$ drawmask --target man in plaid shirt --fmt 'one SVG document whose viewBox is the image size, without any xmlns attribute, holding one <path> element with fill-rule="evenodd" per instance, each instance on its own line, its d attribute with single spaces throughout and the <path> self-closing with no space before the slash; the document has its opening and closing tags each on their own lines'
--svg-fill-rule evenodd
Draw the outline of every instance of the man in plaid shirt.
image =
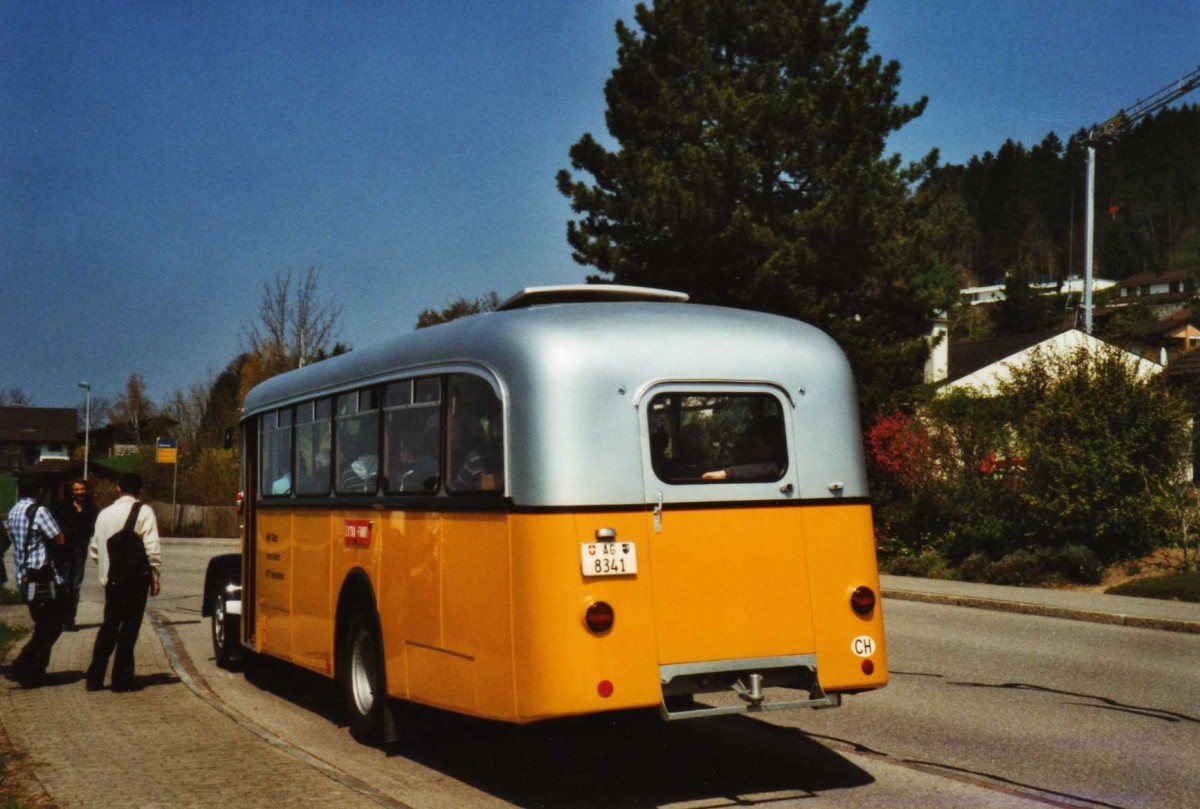
<svg viewBox="0 0 1200 809">
<path fill-rule="evenodd" d="M 22 477 L 18 479 L 18 501 L 8 513 L 8 529 L 12 541 L 16 582 L 22 593 L 26 593 L 29 573 L 50 564 L 49 545 L 63 545 L 64 537 L 49 510 L 39 504 L 44 489 L 35 478 Z M 63 631 L 62 597 L 58 595 L 54 599 L 42 602 L 27 602 L 34 625 L 34 630 L 29 640 L 12 664 L 9 677 L 27 687 L 39 685 L 44 681 L 52 647 Z M 58 573 L 54 572 L 56 591 L 61 594 L 64 581 Z"/>
</svg>

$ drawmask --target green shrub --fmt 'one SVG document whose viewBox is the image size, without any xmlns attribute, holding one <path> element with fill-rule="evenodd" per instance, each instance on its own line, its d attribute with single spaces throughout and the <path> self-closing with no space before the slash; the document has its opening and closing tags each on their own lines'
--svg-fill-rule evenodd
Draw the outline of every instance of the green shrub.
<svg viewBox="0 0 1200 809">
<path fill-rule="evenodd" d="M 1045 564 L 1044 556 L 1034 550 L 1019 549 L 988 565 L 988 581 L 995 584 L 1018 585 L 1042 583 L 1050 577 Z"/>
<path fill-rule="evenodd" d="M 1046 569 L 1060 580 L 1089 584 L 1097 584 L 1103 579 L 1104 569 L 1097 556 L 1092 550 L 1084 546 L 1073 544 L 1067 544 L 1056 548 L 1047 549 L 1042 552 Z"/>
<path fill-rule="evenodd" d="M 974 553 L 963 560 L 958 569 L 959 576 L 963 581 L 980 582 L 985 582 L 989 581 L 991 563 L 983 553 Z"/>
<path fill-rule="evenodd" d="M 1079 349 L 1062 356 L 1035 355 L 990 397 L 956 390 L 909 411 L 880 414 L 865 433 L 868 468 L 880 531 L 880 559 L 919 557 L 925 549 L 934 549 L 953 565 L 967 566 L 962 576 L 1008 583 L 1032 583 L 1050 579 L 1097 583 L 1101 564 L 1136 557 L 1167 540 L 1170 515 L 1167 500 L 1155 493 L 1175 483 L 1187 450 L 1187 408 L 1182 398 L 1169 391 L 1161 375 L 1144 378 L 1122 351 Z M 900 567 L 920 570 L 920 563 L 906 561 Z"/>
<path fill-rule="evenodd" d="M 884 571 L 891 574 L 904 576 L 943 579 L 950 578 L 951 572 L 946 561 L 940 554 L 935 551 L 929 550 L 917 556 L 895 556 L 882 566 Z"/>
</svg>

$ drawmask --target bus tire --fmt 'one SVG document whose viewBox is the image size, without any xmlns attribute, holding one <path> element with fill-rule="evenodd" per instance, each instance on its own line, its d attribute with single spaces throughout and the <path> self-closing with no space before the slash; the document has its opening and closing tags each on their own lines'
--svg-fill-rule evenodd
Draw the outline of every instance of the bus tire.
<svg viewBox="0 0 1200 809">
<path fill-rule="evenodd" d="M 351 734 L 360 741 L 369 744 L 378 744 L 384 741 L 386 703 L 387 699 L 383 671 L 383 652 L 376 621 L 370 612 L 360 609 L 352 614 L 345 633 L 342 659 L 346 668 L 341 679 Z"/>
<path fill-rule="evenodd" d="M 222 593 L 216 597 L 211 618 L 211 632 L 215 661 L 220 668 L 233 669 L 242 659 L 239 641 L 240 628 L 238 616 L 227 615 L 226 604 L 227 596 Z"/>
</svg>

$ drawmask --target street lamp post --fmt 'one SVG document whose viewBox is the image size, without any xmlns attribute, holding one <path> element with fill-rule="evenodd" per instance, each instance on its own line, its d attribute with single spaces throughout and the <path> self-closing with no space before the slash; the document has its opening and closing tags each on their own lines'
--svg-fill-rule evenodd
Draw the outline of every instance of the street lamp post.
<svg viewBox="0 0 1200 809">
<path fill-rule="evenodd" d="M 89 382 L 79 382 L 78 386 L 86 390 L 85 421 L 85 459 L 83 477 L 85 481 L 88 479 L 90 443 L 90 396 L 91 386 Z"/>
</svg>

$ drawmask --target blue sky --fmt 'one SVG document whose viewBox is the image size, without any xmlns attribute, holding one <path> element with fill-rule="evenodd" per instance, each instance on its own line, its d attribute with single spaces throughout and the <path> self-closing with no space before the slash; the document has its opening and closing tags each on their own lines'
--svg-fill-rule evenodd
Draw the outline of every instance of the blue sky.
<svg viewBox="0 0 1200 809">
<path fill-rule="evenodd" d="M 412 327 L 420 310 L 495 290 L 503 297 L 529 285 L 582 282 L 588 270 L 573 263 L 563 232 L 571 211 L 553 183 L 570 147 L 584 132 L 604 133 L 603 84 L 615 64 L 614 21 L 633 17 L 627 0 L 492 2 L 77 2 L 0 0 L 0 289 L 3 293 L 0 389 L 19 385 L 43 406 L 73 406 L 82 400 L 76 382 L 88 379 L 96 392 L 115 398 L 132 370 L 141 373 L 156 401 L 219 370 L 238 352 L 240 327 L 253 318 L 263 283 L 283 269 L 321 268 L 323 290 L 342 308 L 342 340 L 361 346 Z M 1063 136 L 1104 119 L 1200 65 L 1200 8 L 1192 2 L 874 0 L 864 16 L 875 52 L 902 63 L 902 99 L 930 98 L 927 113 L 895 136 L 889 148 L 913 160 L 938 146 L 945 162 L 962 162 L 1011 138 L 1034 144 L 1052 130 Z"/>
</svg>

